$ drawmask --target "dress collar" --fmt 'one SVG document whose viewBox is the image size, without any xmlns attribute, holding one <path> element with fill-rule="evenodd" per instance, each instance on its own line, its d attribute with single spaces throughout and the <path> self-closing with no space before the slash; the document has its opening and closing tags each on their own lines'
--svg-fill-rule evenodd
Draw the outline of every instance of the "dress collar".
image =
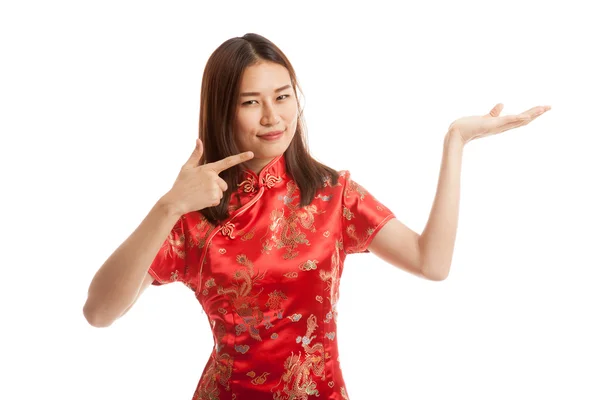
<svg viewBox="0 0 600 400">
<path fill-rule="evenodd" d="M 238 193 L 253 193 L 257 191 L 263 186 L 265 190 L 272 188 L 282 181 L 286 174 L 285 158 L 283 154 L 276 157 L 263 168 L 258 175 L 253 171 L 249 169 L 245 169 L 242 174 L 242 182 L 238 184 Z"/>
</svg>

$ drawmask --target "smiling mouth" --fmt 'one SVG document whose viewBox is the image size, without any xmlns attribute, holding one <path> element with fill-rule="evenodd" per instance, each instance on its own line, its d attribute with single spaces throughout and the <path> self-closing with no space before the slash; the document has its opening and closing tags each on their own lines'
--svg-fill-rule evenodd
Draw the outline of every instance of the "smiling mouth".
<svg viewBox="0 0 600 400">
<path fill-rule="evenodd" d="M 259 140 L 260 139 L 264 141 L 277 141 L 283 136 L 283 132 L 275 135 L 267 135 L 259 136 Z"/>
<path fill-rule="evenodd" d="M 279 135 L 283 134 L 284 131 L 276 131 L 266 134 L 262 135 L 258 135 L 258 137 L 264 137 L 266 138 L 279 136 Z"/>
</svg>

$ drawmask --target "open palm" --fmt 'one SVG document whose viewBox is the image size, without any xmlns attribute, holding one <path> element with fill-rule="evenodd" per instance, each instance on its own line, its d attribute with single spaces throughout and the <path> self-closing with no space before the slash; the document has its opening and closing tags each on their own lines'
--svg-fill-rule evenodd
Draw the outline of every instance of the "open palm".
<svg viewBox="0 0 600 400">
<path fill-rule="evenodd" d="M 481 116 L 469 116 L 458 119 L 450 125 L 449 130 L 460 136 L 464 144 L 474 139 L 499 133 L 525 125 L 529 123 L 550 109 L 550 106 L 537 106 L 532 108 L 517 115 L 509 115 L 500 117 L 499 115 L 503 108 L 503 103 L 498 103 L 488 114 Z"/>
</svg>

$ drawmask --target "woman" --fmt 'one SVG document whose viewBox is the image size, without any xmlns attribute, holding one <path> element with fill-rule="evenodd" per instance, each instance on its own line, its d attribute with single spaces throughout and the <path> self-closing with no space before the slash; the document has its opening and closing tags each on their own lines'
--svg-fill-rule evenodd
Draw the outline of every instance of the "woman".
<svg viewBox="0 0 600 400">
<path fill-rule="evenodd" d="M 223 42 L 208 59 L 202 82 L 199 139 L 171 189 L 156 204 L 132 235 L 111 255 L 92 280 L 83 313 L 91 325 L 104 328 L 126 313 L 148 286 L 178 281 L 192 289 L 209 319 L 215 344 L 192 399 L 306 399 L 317 396 L 322 399 L 349 399 L 339 364 L 336 336 L 338 289 L 347 253 L 371 252 L 393 265 L 426 279 L 443 280 L 449 273 L 457 225 L 460 168 L 463 145 L 474 139 L 524 125 L 550 108 L 540 106 L 516 116 L 498 117 L 503 105 L 499 104 L 488 115 L 462 118 L 452 123 L 446 136 L 439 185 L 428 224 L 421 236 L 401 223 L 387 207 L 377 201 L 369 192 L 352 180 L 349 171 L 337 171 L 312 159 L 306 146 L 298 95 L 299 88 L 293 67 L 278 47 L 260 35 L 250 34 Z"/>
</svg>

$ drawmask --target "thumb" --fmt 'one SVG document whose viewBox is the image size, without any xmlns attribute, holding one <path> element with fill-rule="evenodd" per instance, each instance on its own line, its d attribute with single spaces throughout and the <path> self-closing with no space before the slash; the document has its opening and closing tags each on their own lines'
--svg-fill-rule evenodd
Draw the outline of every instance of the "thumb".
<svg viewBox="0 0 600 400">
<path fill-rule="evenodd" d="M 495 117 L 499 116 L 504 106 L 502 103 L 497 103 L 492 109 L 489 114 L 490 115 L 493 117 Z"/>
<path fill-rule="evenodd" d="M 199 165 L 200 159 L 203 153 L 203 145 L 201 140 L 200 139 L 196 139 L 196 145 L 192 153 L 189 158 L 186 162 L 184 166 L 185 167 L 190 168 L 195 167 Z"/>
</svg>

